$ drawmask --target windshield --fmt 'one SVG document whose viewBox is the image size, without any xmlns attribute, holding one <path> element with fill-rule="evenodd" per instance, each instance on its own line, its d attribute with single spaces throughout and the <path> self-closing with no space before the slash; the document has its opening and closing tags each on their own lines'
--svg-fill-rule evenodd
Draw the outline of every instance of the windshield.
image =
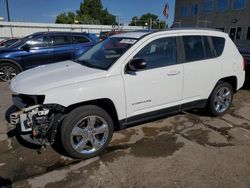
<svg viewBox="0 0 250 188">
<path fill-rule="evenodd" d="M 106 70 L 110 68 L 115 62 L 115 61 L 123 55 L 137 40 L 138 39 L 127 38 L 117 37 L 113 37 L 105 40 L 99 43 L 93 47 L 85 53 L 79 57 L 77 61 L 86 66 Z"/>
</svg>

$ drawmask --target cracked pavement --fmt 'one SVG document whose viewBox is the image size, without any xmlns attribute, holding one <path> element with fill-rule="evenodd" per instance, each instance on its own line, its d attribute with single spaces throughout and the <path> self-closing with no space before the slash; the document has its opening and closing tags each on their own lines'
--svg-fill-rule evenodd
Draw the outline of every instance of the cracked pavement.
<svg viewBox="0 0 250 188">
<path fill-rule="evenodd" d="M 61 149 L 56 147 L 56 151 L 51 147 L 47 147 L 45 151 L 39 152 L 33 149 L 21 145 L 16 138 L 8 138 L 6 134 L 11 128 L 7 124 L 5 120 L 5 112 L 11 104 L 9 91 L 6 83 L 0 83 L 0 111 L 1 115 L 0 120 L 0 186 L 27 187 L 87 187 L 197 187 L 201 188 L 210 187 L 250 187 L 250 90 L 245 88 L 239 91 L 235 96 L 232 108 L 224 116 L 217 118 L 208 117 L 204 112 L 194 110 L 182 113 L 162 119 L 115 132 L 111 144 L 103 154 L 97 157 L 83 161 L 73 160 L 64 156 L 57 152 Z"/>
</svg>

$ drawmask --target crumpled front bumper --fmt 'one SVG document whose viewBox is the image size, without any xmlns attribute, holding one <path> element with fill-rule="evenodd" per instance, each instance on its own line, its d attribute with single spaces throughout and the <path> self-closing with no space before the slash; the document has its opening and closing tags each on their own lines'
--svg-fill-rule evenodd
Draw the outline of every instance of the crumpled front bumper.
<svg viewBox="0 0 250 188">
<path fill-rule="evenodd" d="M 33 116 L 36 115 L 38 115 L 39 116 L 48 114 L 49 110 L 48 109 L 44 110 L 39 110 L 40 105 L 35 105 L 30 107 L 21 109 L 21 110 L 11 114 L 10 117 L 10 124 L 14 125 L 18 125 L 20 124 L 22 133 L 23 132 L 27 132 L 32 131 L 33 120 Z"/>
</svg>

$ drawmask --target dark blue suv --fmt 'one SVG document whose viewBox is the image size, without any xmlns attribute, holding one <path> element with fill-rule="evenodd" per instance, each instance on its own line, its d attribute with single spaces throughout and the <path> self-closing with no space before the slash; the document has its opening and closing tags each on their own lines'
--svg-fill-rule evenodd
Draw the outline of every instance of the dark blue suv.
<svg viewBox="0 0 250 188">
<path fill-rule="evenodd" d="M 35 33 L 21 39 L 12 45 L 6 48 L 0 48 L 0 80 L 5 81 L 11 80 L 14 76 L 20 72 L 37 66 L 72 59 L 74 59 L 78 56 L 83 53 L 98 42 L 98 37 L 94 34 L 81 33 L 67 32 L 41 32 L 39 33 Z"/>
</svg>

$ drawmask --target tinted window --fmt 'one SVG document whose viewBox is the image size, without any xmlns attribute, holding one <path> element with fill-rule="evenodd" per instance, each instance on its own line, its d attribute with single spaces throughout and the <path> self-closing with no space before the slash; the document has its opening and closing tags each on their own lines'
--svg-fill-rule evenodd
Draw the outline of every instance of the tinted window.
<svg viewBox="0 0 250 188">
<path fill-rule="evenodd" d="M 192 4 L 192 14 L 193 16 L 197 16 L 199 13 L 199 5 L 198 4 L 194 4 L 193 6 Z"/>
<path fill-rule="evenodd" d="M 224 49 L 225 43 L 225 39 L 220 37 L 212 37 L 212 39 L 214 47 L 216 54 L 217 57 L 221 55 Z"/>
<path fill-rule="evenodd" d="M 211 48 L 207 36 L 184 36 L 183 39 L 185 53 L 186 59 L 187 62 L 196 61 L 204 59 L 208 59 L 213 57 Z"/>
<path fill-rule="evenodd" d="M 248 27 L 247 36 L 247 40 L 249 40 L 250 38 L 250 27 Z"/>
<path fill-rule="evenodd" d="M 205 59 L 205 53 L 203 45 L 202 37 L 200 36 L 183 36 L 183 40 L 185 52 L 186 60 L 187 62 L 200 60 Z"/>
<path fill-rule="evenodd" d="M 87 38 L 83 36 L 75 36 L 74 38 L 76 43 L 87 43 L 91 41 Z"/>
<path fill-rule="evenodd" d="M 27 44 L 29 44 L 31 48 L 41 48 L 48 47 L 50 42 L 50 38 L 46 36 L 40 36 L 42 37 L 38 37 L 27 42 Z"/>
<path fill-rule="evenodd" d="M 53 45 L 56 46 L 65 45 L 72 44 L 72 40 L 71 36 L 54 36 L 53 38 L 54 42 Z"/>
<path fill-rule="evenodd" d="M 227 10 L 229 5 L 229 1 L 227 0 L 218 0 L 218 5 L 217 3 L 218 10 L 223 11 Z"/>
<path fill-rule="evenodd" d="M 233 9 L 241 9 L 245 8 L 246 4 L 246 0 L 234 0 L 233 5 Z"/>
<path fill-rule="evenodd" d="M 188 15 L 188 7 L 186 6 L 182 6 L 181 9 L 181 16 L 183 17 L 187 17 Z"/>
<path fill-rule="evenodd" d="M 205 0 L 204 7 L 204 11 L 207 12 L 212 12 L 213 10 L 213 0 Z"/>
<path fill-rule="evenodd" d="M 212 53 L 211 48 L 208 41 L 208 37 L 204 36 L 202 37 L 203 41 L 203 47 L 204 45 L 205 54 L 206 58 L 212 58 L 213 57 Z"/>
<path fill-rule="evenodd" d="M 4 43 L 5 47 L 7 47 L 13 44 L 19 40 L 20 39 L 12 39 L 8 40 Z"/>
<path fill-rule="evenodd" d="M 136 58 L 144 58 L 147 63 L 147 69 L 150 69 L 162 67 L 175 64 L 177 63 L 176 52 L 176 38 L 174 37 L 170 37 L 168 38 L 164 38 L 158 39 L 150 43 L 143 48 L 135 57 Z"/>
</svg>

